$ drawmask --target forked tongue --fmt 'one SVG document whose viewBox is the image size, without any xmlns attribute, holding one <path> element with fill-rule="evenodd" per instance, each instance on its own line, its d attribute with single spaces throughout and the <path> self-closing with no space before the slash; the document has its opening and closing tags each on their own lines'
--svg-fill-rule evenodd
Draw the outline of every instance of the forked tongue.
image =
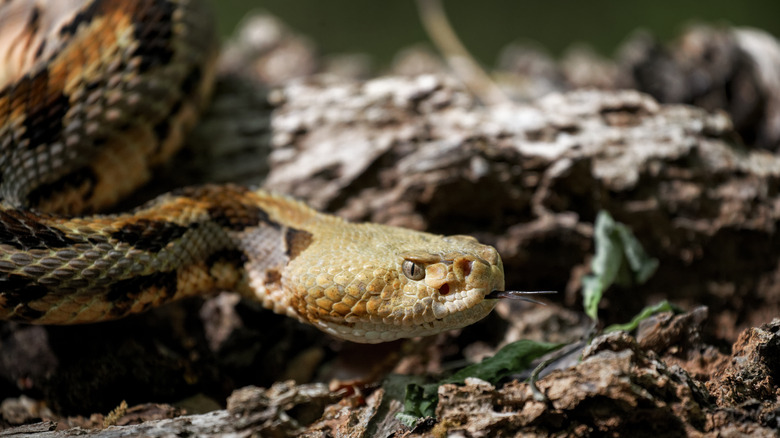
<svg viewBox="0 0 780 438">
<path fill-rule="evenodd" d="M 540 301 L 535 300 L 531 298 L 527 297 L 527 295 L 542 294 L 554 294 L 558 291 L 504 291 L 494 290 L 486 295 L 484 299 L 509 299 L 520 300 L 534 303 L 543 305 L 547 305 Z"/>
</svg>

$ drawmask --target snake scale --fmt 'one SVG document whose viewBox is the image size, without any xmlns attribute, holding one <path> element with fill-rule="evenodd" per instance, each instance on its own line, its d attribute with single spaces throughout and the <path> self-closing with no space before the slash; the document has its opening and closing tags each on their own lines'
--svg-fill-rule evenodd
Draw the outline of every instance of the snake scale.
<svg viewBox="0 0 780 438">
<path fill-rule="evenodd" d="M 0 0 L 0 230 L 0 318 L 40 324 L 77 324 L 120 318 L 184 297 L 231 290 L 342 339 L 370 343 L 431 334 L 471 324 L 489 313 L 497 300 L 488 295 L 504 288 L 503 266 L 496 250 L 466 236 L 442 236 L 375 224 L 354 224 L 316 211 L 290 198 L 232 185 L 190 187 L 171 192 L 124 214 L 99 214 L 149 180 L 154 167 L 171 158 L 209 100 L 217 51 L 214 26 L 201 0 L 56 0 L 42 1 Z"/>
</svg>

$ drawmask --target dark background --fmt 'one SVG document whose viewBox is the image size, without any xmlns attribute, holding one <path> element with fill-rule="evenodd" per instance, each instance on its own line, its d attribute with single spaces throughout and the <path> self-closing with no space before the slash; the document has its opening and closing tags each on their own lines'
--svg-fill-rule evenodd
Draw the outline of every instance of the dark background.
<svg viewBox="0 0 780 438">
<path fill-rule="evenodd" d="M 664 40 L 674 39 L 685 25 L 700 22 L 756 27 L 780 36 L 780 2 L 769 0 L 736 1 L 732 0 L 689 1 L 683 0 L 633 0 L 629 1 L 591 0 L 584 1 L 568 0 L 494 0 L 485 2 L 463 1 L 444 1 L 447 13 L 460 38 L 476 58 L 487 65 L 495 65 L 499 50 L 512 41 L 525 40 L 536 41 L 557 56 L 574 42 L 589 44 L 603 55 L 612 55 L 617 46 L 635 30 L 644 29 Z M 358 52 L 372 54 L 379 65 L 387 65 L 399 49 L 427 40 L 418 18 L 415 1 L 409 0 L 374 1 L 367 0 L 214 0 L 222 36 L 230 35 L 238 21 L 250 10 L 266 10 L 281 18 L 294 29 L 316 40 L 318 46 L 326 53 L 343 53 Z"/>
</svg>

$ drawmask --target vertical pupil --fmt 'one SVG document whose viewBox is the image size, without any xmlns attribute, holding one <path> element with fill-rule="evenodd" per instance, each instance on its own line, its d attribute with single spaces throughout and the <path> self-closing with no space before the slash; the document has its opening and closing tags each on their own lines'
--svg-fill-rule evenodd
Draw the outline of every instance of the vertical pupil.
<svg viewBox="0 0 780 438">
<path fill-rule="evenodd" d="M 413 280 L 421 280 L 425 276 L 425 272 L 420 264 L 408 260 L 403 263 L 403 271 L 404 275 Z"/>
</svg>

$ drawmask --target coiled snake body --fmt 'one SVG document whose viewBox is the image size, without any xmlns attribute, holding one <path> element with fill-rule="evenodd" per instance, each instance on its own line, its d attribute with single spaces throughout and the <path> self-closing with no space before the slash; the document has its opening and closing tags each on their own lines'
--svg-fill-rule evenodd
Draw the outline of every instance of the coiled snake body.
<svg viewBox="0 0 780 438">
<path fill-rule="evenodd" d="M 358 342 L 376 342 L 435 333 L 469 324 L 485 316 L 496 302 L 484 296 L 505 286 L 501 260 L 494 249 L 466 236 L 447 237 L 374 224 L 351 224 L 284 197 L 231 185 L 187 188 L 164 195 L 127 214 L 95 215 L 150 179 L 150 169 L 172 156 L 208 99 L 214 70 L 215 47 L 212 25 L 199 0 L 143 0 L 124 2 L 105 0 L 53 0 L 47 5 L 32 1 L 8 0 L 0 2 L 0 146 L 0 318 L 45 324 L 85 323 L 123 317 L 179 298 L 223 290 L 236 290 L 278 313 L 287 314 L 338 337 Z"/>
</svg>

